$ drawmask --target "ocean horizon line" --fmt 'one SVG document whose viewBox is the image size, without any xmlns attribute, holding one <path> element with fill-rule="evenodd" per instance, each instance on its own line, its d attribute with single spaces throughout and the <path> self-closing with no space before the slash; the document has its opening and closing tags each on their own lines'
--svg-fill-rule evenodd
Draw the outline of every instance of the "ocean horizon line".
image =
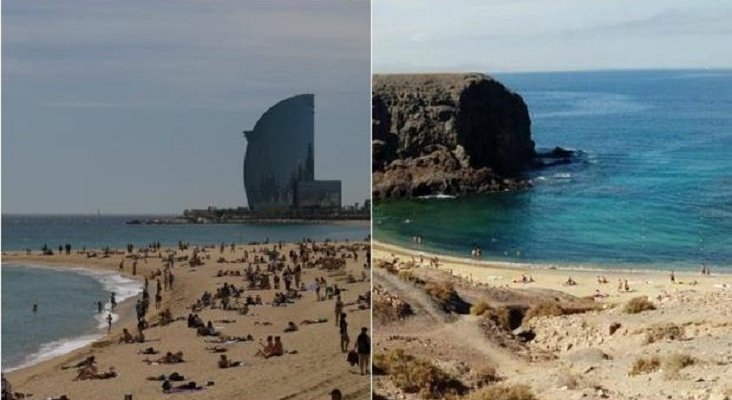
<svg viewBox="0 0 732 400">
<path fill-rule="evenodd" d="M 546 70 L 514 70 L 492 69 L 483 67 L 479 68 L 464 66 L 466 67 L 422 69 L 375 70 L 371 72 L 373 75 L 384 74 L 428 74 L 433 73 L 437 74 L 446 73 L 463 73 L 468 72 L 493 74 L 502 75 L 519 75 L 542 74 L 566 74 L 589 73 L 620 73 L 627 72 L 629 73 L 638 72 L 728 72 L 732 73 L 732 66 L 698 67 L 627 67 L 629 68 L 621 67 L 615 68 L 609 67 L 586 69 L 568 69 Z"/>
</svg>

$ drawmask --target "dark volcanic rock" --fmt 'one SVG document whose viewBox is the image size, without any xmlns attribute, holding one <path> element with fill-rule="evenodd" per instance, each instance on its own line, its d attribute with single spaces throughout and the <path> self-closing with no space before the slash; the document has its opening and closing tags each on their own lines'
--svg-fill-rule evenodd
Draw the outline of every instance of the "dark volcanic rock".
<svg viewBox="0 0 732 400">
<path fill-rule="evenodd" d="M 456 195 L 474 192 L 478 193 L 522 189 L 530 186 L 529 181 L 511 178 L 502 178 L 486 167 L 478 168 L 464 167 L 456 155 L 444 146 L 438 145 L 431 145 L 426 149 L 427 155 L 411 158 L 394 160 L 381 170 L 374 170 L 372 191 L 374 198 L 403 197 L 415 197 L 435 194 Z"/>
<path fill-rule="evenodd" d="M 374 75 L 372 105 L 374 198 L 497 191 L 527 187 L 529 182 L 508 178 L 532 164 L 535 153 L 530 131 L 530 121 L 527 108 L 521 97 L 509 90 L 499 82 L 483 74 L 409 74 L 405 75 Z"/>
</svg>

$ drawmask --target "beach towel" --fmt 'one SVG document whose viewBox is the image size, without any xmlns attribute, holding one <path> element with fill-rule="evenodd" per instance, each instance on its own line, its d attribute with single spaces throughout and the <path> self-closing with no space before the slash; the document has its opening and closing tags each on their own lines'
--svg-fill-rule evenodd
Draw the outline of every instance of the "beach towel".
<svg viewBox="0 0 732 400">
<path fill-rule="evenodd" d="M 168 394 L 185 393 L 200 391 L 206 389 L 202 387 L 199 387 L 194 389 L 186 388 L 174 388 L 167 392 Z"/>
</svg>

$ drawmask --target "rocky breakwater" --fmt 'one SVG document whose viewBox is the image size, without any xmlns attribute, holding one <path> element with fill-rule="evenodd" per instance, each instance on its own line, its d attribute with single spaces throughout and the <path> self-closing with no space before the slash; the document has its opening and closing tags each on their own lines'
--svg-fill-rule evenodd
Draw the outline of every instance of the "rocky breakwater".
<svg viewBox="0 0 732 400">
<path fill-rule="evenodd" d="M 441 194 L 454 195 L 521 189 L 530 186 L 530 182 L 520 177 L 520 172 L 533 165 L 536 154 L 531 136 L 531 123 L 527 107 L 522 98 L 494 79 L 484 74 L 472 73 L 468 74 L 399 74 L 375 75 L 373 79 L 372 107 L 373 191 L 374 198 L 411 197 Z"/>
</svg>

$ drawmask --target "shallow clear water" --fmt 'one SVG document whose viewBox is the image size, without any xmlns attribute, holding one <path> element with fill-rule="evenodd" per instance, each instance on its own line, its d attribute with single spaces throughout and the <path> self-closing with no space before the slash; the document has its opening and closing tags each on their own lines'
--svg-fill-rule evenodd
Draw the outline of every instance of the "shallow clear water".
<svg viewBox="0 0 732 400">
<path fill-rule="evenodd" d="M 697 268 L 703 262 L 722 268 L 732 268 L 732 71 L 626 71 L 620 72 L 544 73 L 499 75 L 498 79 L 523 96 L 530 109 L 533 135 L 539 149 L 557 145 L 581 150 L 580 161 L 571 165 L 554 167 L 530 173 L 535 186 L 524 192 L 469 196 L 457 199 L 426 199 L 379 202 L 374 207 L 374 238 L 413 247 L 411 236 L 418 234 L 424 237 L 423 248 L 466 256 L 473 246 L 481 246 L 486 257 L 522 261 L 651 268 Z"/>
</svg>

